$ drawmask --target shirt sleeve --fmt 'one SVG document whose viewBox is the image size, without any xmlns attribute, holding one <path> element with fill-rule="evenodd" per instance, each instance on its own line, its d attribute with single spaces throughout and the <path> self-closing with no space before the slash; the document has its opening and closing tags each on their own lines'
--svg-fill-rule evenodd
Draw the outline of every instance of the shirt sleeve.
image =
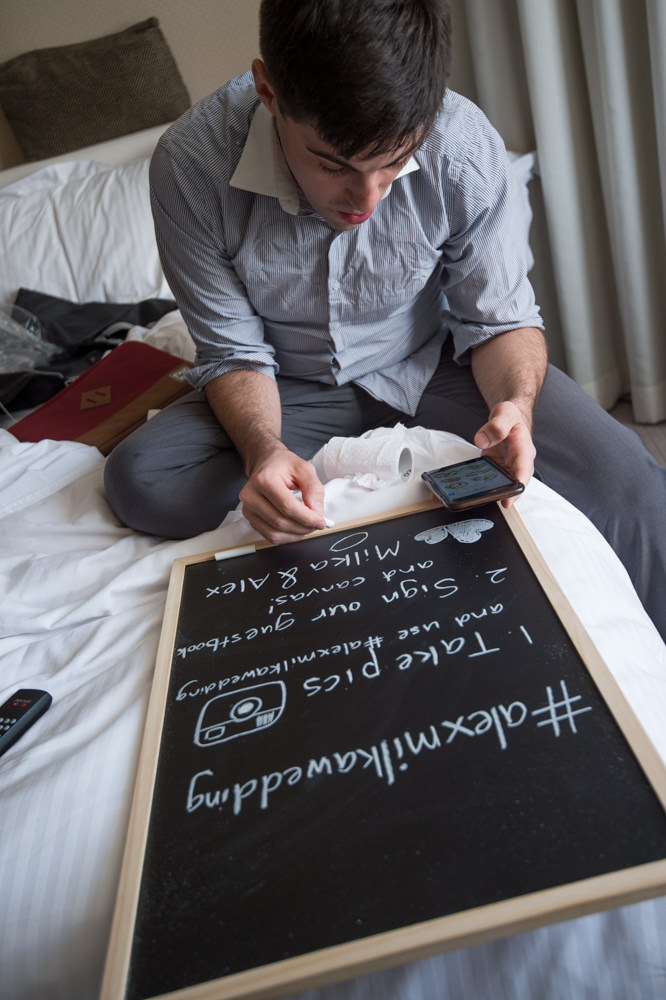
<svg viewBox="0 0 666 1000">
<path fill-rule="evenodd" d="M 150 168 L 150 193 L 157 243 L 164 274 L 196 346 L 196 362 L 188 377 L 195 388 L 202 388 L 211 380 L 230 371 L 242 369 L 262 372 L 274 378 L 277 371 L 273 348 L 265 342 L 263 322 L 251 304 L 225 247 L 222 220 L 225 202 L 209 190 L 208 182 L 194 163 L 180 164 L 172 153 L 160 142 L 153 156 Z"/>
<path fill-rule="evenodd" d="M 485 118 L 475 121 L 468 138 L 466 155 L 459 163 L 451 190 L 449 209 L 451 224 L 450 235 L 442 249 L 443 288 L 448 308 L 447 323 L 453 334 L 456 360 L 468 362 L 470 350 L 496 335 L 521 327 L 544 328 L 531 284 L 527 276 L 529 253 L 519 202 L 520 194 L 502 140 Z"/>
</svg>

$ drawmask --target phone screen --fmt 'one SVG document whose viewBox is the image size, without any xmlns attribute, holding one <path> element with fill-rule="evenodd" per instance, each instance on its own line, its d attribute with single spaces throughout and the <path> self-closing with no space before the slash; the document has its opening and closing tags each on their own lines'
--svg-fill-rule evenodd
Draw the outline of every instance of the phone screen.
<svg viewBox="0 0 666 1000">
<path fill-rule="evenodd" d="M 445 503 L 457 506 L 478 498 L 492 500 L 522 492 L 522 485 L 495 463 L 482 457 L 424 473 L 423 478 L 437 493 Z"/>
</svg>

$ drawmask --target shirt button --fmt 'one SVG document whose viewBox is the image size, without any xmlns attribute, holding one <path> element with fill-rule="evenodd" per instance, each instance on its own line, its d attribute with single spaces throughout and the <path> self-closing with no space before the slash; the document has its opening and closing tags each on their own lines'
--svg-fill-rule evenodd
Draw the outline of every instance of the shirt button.
<svg viewBox="0 0 666 1000">
<path fill-rule="evenodd" d="M 340 287 L 340 282 L 336 280 L 332 282 L 331 286 L 332 290 L 338 290 Z"/>
<path fill-rule="evenodd" d="M 339 321 L 336 321 L 331 324 L 331 328 L 334 330 L 338 330 L 339 329 L 341 325 Z"/>
</svg>

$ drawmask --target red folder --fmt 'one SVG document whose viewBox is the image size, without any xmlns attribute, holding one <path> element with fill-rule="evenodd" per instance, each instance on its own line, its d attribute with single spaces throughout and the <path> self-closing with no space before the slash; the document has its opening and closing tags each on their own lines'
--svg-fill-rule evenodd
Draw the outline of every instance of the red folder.
<svg viewBox="0 0 666 1000">
<path fill-rule="evenodd" d="M 105 455 L 120 441 L 145 421 L 149 410 L 161 408 L 192 389 L 184 376 L 192 364 L 140 341 L 129 341 L 118 346 L 69 385 L 31 413 L 8 428 L 20 441 L 36 441 L 47 439 L 76 441 L 94 445 Z"/>
</svg>

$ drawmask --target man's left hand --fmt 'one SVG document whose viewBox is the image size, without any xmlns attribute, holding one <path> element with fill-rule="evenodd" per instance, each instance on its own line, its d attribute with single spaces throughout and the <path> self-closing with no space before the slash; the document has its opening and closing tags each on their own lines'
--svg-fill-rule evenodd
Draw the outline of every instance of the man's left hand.
<svg viewBox="0 0 666 1000">
<path fill-rule="evenodd" d="M 506 401 L 497 404 L 491 409 L 488 422 L 477 431 L 473 443 L 482 450 L 483 454 L 493 459 L 526 486 L 533 474 L 536 451 L 527 421 L 518 406 L 514 402 Z M 507 498 L 501 502 L 504 507 L 510 506 L 517 498 Z"/>
</svg>

